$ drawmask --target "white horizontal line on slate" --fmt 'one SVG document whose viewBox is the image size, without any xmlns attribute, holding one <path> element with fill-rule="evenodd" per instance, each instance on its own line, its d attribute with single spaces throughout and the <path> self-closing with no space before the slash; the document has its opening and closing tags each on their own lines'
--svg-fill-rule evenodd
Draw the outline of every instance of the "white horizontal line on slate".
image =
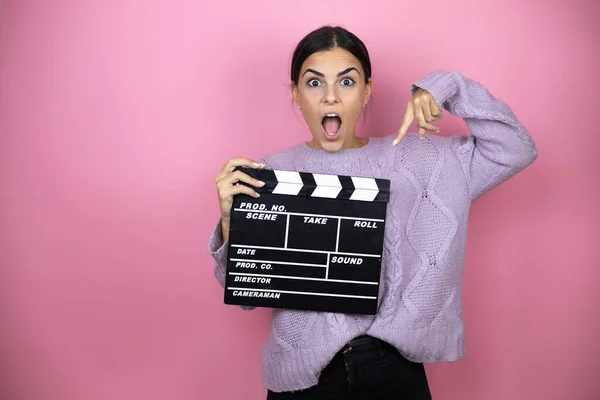
<svg viewBox="0 0 600 400">
<path fill-rule="evenodd" d="M 340 252 L 317 250 L 303 249 L 287 248 L 271 247 L 263 246 L 245 245 L 231 244 L 232 247 L 249 248 L 257 249 L 274 250 L 290 251 L 303 252 L 318 253 L 322 254 L 343 255 L 354 256 L 375 257 L 381 257 L 381 255 L 373 254 L 354 253 Z"/>
<path fill-rule="evenodd" d="M 370 221 L 379 222 L 383 222 L 386 220 L 382 219 L 364 218 L 352 217 L 333 215 L 315 214 L 301 213 L 282 211 L 257 210 L 256 210 L 235 208 L 234 211 L 252 212 L 263 213 L 282 214 L 286 214 L 298 216 L 323 217 L 332 218 L 336 218 L 350 220 Z"/>
<path fill-rule="evenodd" d="M 315 264 L 299 263 L 289 262 L 277 261 L 263 260 L 247 259 L 231 258 L 231 261 L 252 262 L 277 264 L 290 265 L 304 266 L 315 267 L 327 268 L 327 265 Z"/>
<path fill-rule="evenodd" d="M 230 287 L 229 290 L 255 291 L 264 292 L 276 293 L 295 294 L 311 295 L 318 296 L 333 297 L 354 298 L 367 299 L 371 299 L 375 300 L 378 297 L 372 296 L 346 295 L 342 294 L 321 293 L 305 292 L 294 291 L 276 290 L 258 289 L 252 288 L 248 288 Z"/>
<path fill-rule="evenodd" d="M 342 283 L 362 284 L 373 285 L 378 285 L 378 282 L 364 281 L 347 280 L 333 279 L 322 278 L 308 277 L 303 277 L 280 275 L 270 275 L 260 274 L 242 273 L 238 273 L 230 272 L 229 275 L 250 276 L 286 279 L 304 280 L 319 281 L 331 282 Z"/>
</svg>

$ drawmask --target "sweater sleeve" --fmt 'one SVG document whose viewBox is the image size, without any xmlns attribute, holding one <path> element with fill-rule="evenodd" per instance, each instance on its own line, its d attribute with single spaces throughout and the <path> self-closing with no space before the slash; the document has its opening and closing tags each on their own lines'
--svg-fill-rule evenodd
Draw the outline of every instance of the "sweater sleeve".
<svg viewBox="0 0 600 400">
<path fill-rule="evenodd" d="M 227 254 L 229 242 L 228 240 L 223 240 L 221 220 L 219 219 L 209 239 L 208 250 L 214 260 L 214 275 L 220 285 L 224 288 L 225 286 L 226 269 L 227 261 Z M 240 305 L 239 307 L 245 310 L 251 310 L 256 307 Z"/>
<path fill-rule="evenodd" d="M 219 284 L 224 288 L 225 284 L 227 260 L 227 256 L 229 241 L 223 239 L 221 219 L 219 219 L 209 239 L 208 246 L 208 250 L 214 261 L 214 275 Z M 251 306 L 239 306 L 245 310 L 251 310 L 255 308 Z M 267 158 L 263 158 L 258 161 L 264 163 L 270 166 Z"/>
<path fill-rule="evenodd" d="M 228 241 L 223 240 L 221 219 L 219 219 L 209 239 L 208 250 L 214 261 L 214 276 L 223 288 L 225 285 L 226 268 L 227 262 Z"/>
<path fill-rule="evenodd" d="M 471 200 L 474 200 L 527 167 L 537 158 L 537 149 L 526 129 L 519 122 L 509 107 L 501 101 L 496 99 L 481 84 L 453 72 L 437 71 L 412 85 L 410 92 L 414 93 L 419 87 L 431 93 L 439 107 L 447 110 L 453 114 L 464 119 L 470 130 L 470 136 L 455 135 L 451 139 L 452 149 L 460 161 L 466 178 Z"/>
</svg>

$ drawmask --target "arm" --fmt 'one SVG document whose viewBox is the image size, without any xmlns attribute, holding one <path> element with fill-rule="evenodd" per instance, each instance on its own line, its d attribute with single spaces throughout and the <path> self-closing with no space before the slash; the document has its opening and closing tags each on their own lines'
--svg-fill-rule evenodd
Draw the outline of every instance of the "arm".
<svg viewBox="0 0 600 400">
<path fill-rule="evenodd" d="M 214 276 L 222 287 L 225 287 L 225 282 L 227 259 L 227 254 L 229 242 L 225 239 L 223 239 L 221 218 L 219 219 L 209 239 L 208 250 L 214 261 Z"/>
<path fill-rule="evenodd" d="M 222 287 L 225 288 L 226 273 L 228 246 L 229 248 L 229 217 L 225 218 L 221 217 L 214 228 L 208 243 L 208 250 L 214 261 L 214 276 Z M 256 307 L 244 306 L 239 306 L 245 310 L 251 310 Z M 265 159 L 260 159 L 260 163 L 268 164 Z"/>
<path fill-rule="evenodd" d="M 471 200 L 474 200 L 527 167 L 537 158 L 537 150 L 527 131 L 517 120 L 510 108 L 503 102 L 494 98 L 486 89 L 476 82 L 453 72 L 438 71 L 431 74 L 424 79 L 414 84 L 411 89 L 412 93 L 419 87 L 431 93 L 439 107 L 447 109 L 451 113 L 464 119 L 471 133 L 470 137 L 456 135 L 452 140 L 452 148 L 461 163 L 466 178 Z"/>
<path fill-rule="evenodd" d="M 225 284 L 227 260 L 227 255 L 229 244 L 229 240 L 223 240 L 221 219 L 220 218 L 209 239 L 208 250 L 214 260 L 214 275 L 220 285 L 224 288 Z M 240 305 L 239 307 L 245 310 L 251 310 L 256 307 Z"/>
</svg>

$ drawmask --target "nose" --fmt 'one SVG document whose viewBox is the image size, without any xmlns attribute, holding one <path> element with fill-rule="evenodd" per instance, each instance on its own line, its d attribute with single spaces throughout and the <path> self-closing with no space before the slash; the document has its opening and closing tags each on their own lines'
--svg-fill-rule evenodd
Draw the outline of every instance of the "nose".
<svg viewBox="0 0 600 400">
<path fill-rule="evenodd" d="M 335 85 L 327 85 L 327 90 L 323 99 L 324 103 L 327 104 L 335 104 L 339 102 L 339 99 L 337 91 Z"/>
</svg>

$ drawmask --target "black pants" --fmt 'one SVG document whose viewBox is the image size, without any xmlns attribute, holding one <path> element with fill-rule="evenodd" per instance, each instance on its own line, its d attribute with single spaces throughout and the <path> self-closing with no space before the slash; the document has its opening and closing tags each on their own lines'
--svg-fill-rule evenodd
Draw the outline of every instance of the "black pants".
<svg viewBox="0 0 600 400">
<path fill-rule="evenodd" d="M 318 384 L 305 390 L 279 393 L 268 391 L 267 400 L 298 400 L 303 399 L 322 400 L 432 400 L 423 364 L 411 362 L 405 358 L 392 346 L 384 342 L 369 336 L 362 336 L 353 340 L 337 354 L 322 372 Z"/>
</svg>

